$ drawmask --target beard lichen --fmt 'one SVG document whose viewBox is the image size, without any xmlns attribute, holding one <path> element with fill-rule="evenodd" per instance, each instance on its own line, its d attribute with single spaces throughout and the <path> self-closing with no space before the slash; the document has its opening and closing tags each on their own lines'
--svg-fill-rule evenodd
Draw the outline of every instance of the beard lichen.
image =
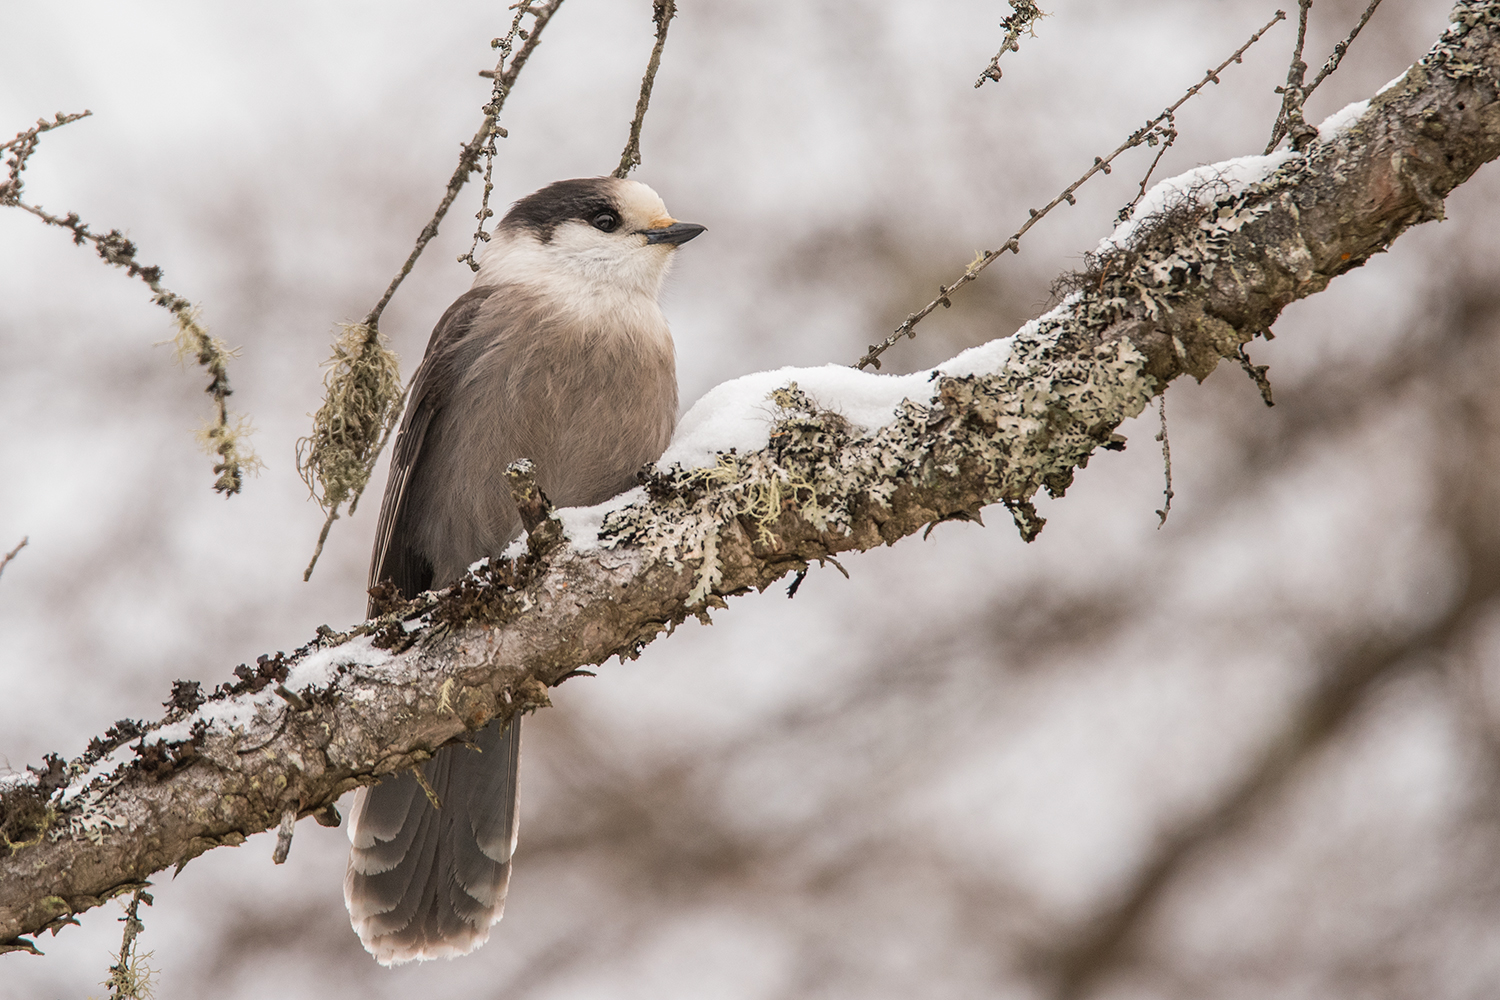
<svg viewBox="0 0 1500 1000">
<path fill-rule="evenodd" d="M 399 414 L 402 394 L 398 360 L 379 331 L 363 324 L 343 324 L 327 366 L 325 401 L 314 416 L 313 433 L 297 442 L 297 469 L 323 510 L 332 512 L 347 501 L 352 511 L 370 476 L 379 443 Z"/>
</svg>

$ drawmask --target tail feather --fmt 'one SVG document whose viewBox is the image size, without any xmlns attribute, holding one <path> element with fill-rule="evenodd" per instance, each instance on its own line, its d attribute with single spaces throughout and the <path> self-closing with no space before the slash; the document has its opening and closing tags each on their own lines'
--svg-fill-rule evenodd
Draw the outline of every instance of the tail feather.
<svg viewBox="0 0 1500 1000">
<path fill-rule="evenodd" d="M 373 875 L 388 871 L 405 857 L 420 828 L 420 824 L 407 822 L 417 801 L 426 797 L 419 783 L 409 771 L 385 779 L 373 804 L 369 801 L 372 789 L 366 786 L 357 791 L 352 812 L 361 818 L 359 825 L 351 822 L 349 830 L 352 844 L 351 863 L 357 865 L 362 874 Z"/>
<path fill-rule="evenodd" d="M 473 745 L 444 747 L 423 766 L 423 774 L 442 806 L 435 809 L 415 775 L 406 772 L 358 793 L 350 819 L 351 856 L 345 880 L 345 899 L 355 929 L 367 949 L 383 964 L 466 954 L 483 943 L 503 911 L 517 831 L 517 779 L 520 745 L 520 718 L 502 729 L 496 722 L 479 732 Z"/>
</svg>

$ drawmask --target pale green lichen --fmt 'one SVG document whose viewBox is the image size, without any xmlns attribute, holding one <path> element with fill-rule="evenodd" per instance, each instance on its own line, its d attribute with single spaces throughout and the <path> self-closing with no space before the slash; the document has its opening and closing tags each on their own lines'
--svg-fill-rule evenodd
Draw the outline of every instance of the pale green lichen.
<svg viewBox="0 0 1500 1000">
<path fill-rule="evenodd" d="M 889 508 L 903 485 L 920 488 L 962 478 L 978 491 L 980 504 L 1004 500 L 1024 503 L 1041 487 L 1059 495 L 1092 451 L 1106 442 L 1120 421 L 1145 409 L 1156 383 L 1144 370 L 1146 357 L 1126 340 L 1112 341 L 1083 352 L 1061 346 L 1078 327 L 1077 318 L 1066 314 L 1019 334 L 1009 359 L 997 374 L 938 379 L 933 398 L 923 403 L 906 400 L 888 424 L 856 437 L 846 420 L 791 383 L 768 396 L 777 409 L 766 448 L 749 454 L 721 453 L 713 468 L 685 470 L 678 466 L 659 474 L 648 486 L 655 504 L 627 506 L 606 516 L 601 535 L 607 545 L 631 544 L 672 567 L 697 566 L 688 607 L 709 604 L 724 573 L 719 561 L 720 531 L 727 525 L 740 520 L 758 544 L 774 551 L 782 546 L 777 531 L 785 514 L 792 513 L 820 533 L 846 536 L 855 530 L 855 518 L 866 505 Z"/>
<path fill-rule="evenodd" d="M 128 828 L 128 819 L 101 806 L 96 796 L 90 794 L 82 803 L 77 811 L 68 815 L 67 822 L 54 829 L 52 837 L 54 841 L 66 837 L 82 836 L 95 845 L 102 844 L 106 834 L 114 830 L 122 830 Z"/>
<path fill-rule="evenodd" d="M 190 360 L 204 368 L 212 378 L 207 390 L 216 402 L 216 415 L 196 431 L 196 439 L 207 454 L 218 458 L 212 470 L 218 474 L 214 489 L 229 496 L 241 491 L 245 474 L 257 474 L 265 467 L 247 443 L 253 431 L 250 420 L 242 415 L 232 416 L 226 405 L 230 393 L 227 370 L 228 361 L 239 354 L 224 342 L 211 335 L 200 320 L 199 310 L 180 297 L 161 291 L 153 282 L 152 289 L 159 291 L 156 300 L 171 310 L 177 329 L 172 341 L 176 361 L 185 366 Z"/>
<path fill-rule="evenodd" d="M 326 363 L 325 400 L 314 416 L 312 433 L 297 442 L 297 467 L 315 500 L 328 512 L 348 501 L 353 509 L 370 476 L 377 447 L 397 416 L 402 395 L 398 360 L 382 334 L 363 324 L 341 324 L 341 333 L 335 340 L 332 357 Z"/>
<path fill-rule="evenodd" d="M 1450 27 L 1418 65 L 1437 70 L 1453 80 L 1477 79 L 1492 75 L 1492 71 L 1486 66 L 1482 56 L 1468 43 L 1468 37 L 1475 28 L 1487 27 L 1500 30 L 1500 11 L 1491 0 L 1459 0 L 1450 14 Z"/>
<path fill-rule="evenodd" d="M 375 325 L 363 324 L 341 324 L 341 334 L 336 338 L 325 381 L 325 401 L 314 416 L 312 434 L 297 441 L 297 467 L 310 492 L 327 514 L 304 578 L 309 580 L 341 505 L 346 504 L 352 514 L 373 471 L 378 455 L 401 413 L 404 396 L 397 357 Z"/>
</svg>

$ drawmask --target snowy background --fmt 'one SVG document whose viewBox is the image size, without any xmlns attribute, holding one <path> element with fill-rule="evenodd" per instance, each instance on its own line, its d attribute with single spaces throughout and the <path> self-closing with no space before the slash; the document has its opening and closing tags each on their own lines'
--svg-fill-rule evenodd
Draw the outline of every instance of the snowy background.
<svg viewBox="0 0 1500 1000">
<path fill-rule="evenodd" d="M 361 950 L 342 907 L 345 834 L 302 822 L 288 864 L 272 867 L 270 835 L 206 855 L 158 885 L 144 935 L 164 998 L 301 997 L 1483 997 L 1500 981 L 1500 519 L 1500 175 L 1490 166 L 1449 200 L 1448 216 L 1284 315 L 1274 343 L 1251 346 L 1277 388 L 1274 410 L 1233 367 L 1168 394 L 1176 502 L 1159 532 L 1162 477 L 1154 414 L 1125 425 L 1129 451 L 1097 456 L 1028 547 L 998 511 L 987 526 L 954 524 L 810 576 L 793 602 L 780 590 L 745 599 L 591 679 L 570 681 L 527 727 L 520 848 L 506 918 L 483 950 L 462 960 L 383 970 Z M 293 441 L 308 429 L 334 324 L 366 313 L 428 219 L 484 101 L 505 4 L 471 0 L 220 3 L 7 4 L 0 42 L 0 129 L 7 137 L 44 115 L 89 107 L 95 116 L 47 136 L 27 173 L 29 200 L 129 234 L 240 356 L 230 375 L 267 470 L 226 502 L 191 436 L 210 410 L 200 373 L 171 363 L 169 318 L 136 283 L 21 211 L 0 212 L 0 552 L 31 538 L 0 580 L 0 769 L 72 755 L 119 717 L 155 717 L 175 678 L 224 681 L 234 665 L 358 619 L 384 465 L 357 517 L 339 522 L 311 584 L 299 578 L 322 519 L 293 470 Z M 637 171 L 678 217 L 710 228 L 683 251 L 666 293 L 685 406 L 722 380 L 765 368 L 851 361 L 963 268 L 1247 38 L 1275 9 L 1260 0 L 1055 0 L 1037 35 L 1003 59 L 1004 81 L 971 88 L 1001 40 L 999 1 L 684 0 L 667 47 Z M 556 178 L 609 172 L 617 161 L 651 39 L 648 0 L 567 0 L 509 101 L 496 173 L 498 207 Z M 1110 230 L 1152 154 L 1136 150 L 886 356 L 888 373 L 927 368 L 1046 309 L 1051 281 Z M 1263 149 L 1294 33 L 1284 23 L 1178 115 L 1182 137 L 1157 176 Z M 1314 122 L 1405 71 L 1447 23 L 1447 0 L 1388 2 L 1307 112 Z M 120 926 L 112 903 L 27 955 L 0 956 L 2 1000 L 98 997 Z M 439 313 L 472 279 L 461 264 L 479 194 L 469 188 L 382 322 L 411 370 Z M 1316 67 L 1365 6 L 1354 0 L 1316 7 L 1307 60 Z"/>
</svg>

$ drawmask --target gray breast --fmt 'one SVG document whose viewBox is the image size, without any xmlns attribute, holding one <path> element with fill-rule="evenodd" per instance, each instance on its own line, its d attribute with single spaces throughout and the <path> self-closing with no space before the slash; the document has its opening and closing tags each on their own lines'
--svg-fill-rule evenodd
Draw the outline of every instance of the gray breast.
<svg viewBox="0 0 1500 1000">
<path fill-rule="evenodd" d="M 582 506 L 601 502 L 632 486 L 639 468 L 659 457 L 670 439 L 678 402 L 671 337 L 653 302 L 649 309 L 582 322 L 523 288 L 501 285 L 485 298 L 464 335 L 451 343 L 437 368 L 448 381 L 440 410 L 435 413 L 408 489 L 416 532 L 413 547 L 432 565 L 432 587 L 446 586 L 478 558 L 498 554 L 521 530 L 503 473 L 508 464 L 523 457 L 536 463 L 539 484 L 556 506 Z"/>
</svg>

